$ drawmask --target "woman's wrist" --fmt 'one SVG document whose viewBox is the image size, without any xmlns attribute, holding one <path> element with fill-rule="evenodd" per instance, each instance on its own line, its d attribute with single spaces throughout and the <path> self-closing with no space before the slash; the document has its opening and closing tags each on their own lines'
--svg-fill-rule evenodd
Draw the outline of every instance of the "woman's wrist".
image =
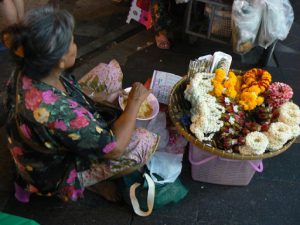
<svg viewBox="0 0 300 225">
<path fill-rule="evenodd" d="M 139 110 L 141 103 L 141 101 L 137 99 L 130 99 L 130 101 L 128 101 L 126 106 L 125 109 L 126 110 L 130 111 L 130 112 L 135 114 L 135 116 L 136 116 Z"/>
</svg>

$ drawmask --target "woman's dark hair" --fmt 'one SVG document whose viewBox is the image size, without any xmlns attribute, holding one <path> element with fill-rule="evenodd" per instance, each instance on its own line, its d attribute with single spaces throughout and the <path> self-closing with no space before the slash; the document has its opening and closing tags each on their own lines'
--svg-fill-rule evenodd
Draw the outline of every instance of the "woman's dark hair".
<svg viewBox="0 0 300 225">
<path fill-rule="evenodd" d="M 36 8 L 27 13 L 22 22 L 11 26 L 7 28 L 3 31 L 1 36 L 5 44 L 4 36 L 9 37 L 9 46 L 12 53 L 20 70 L 30 78 L 38 80 L 48 76 L 53 68 L 58 65 L 59 61 L 68 50 L 73 36 L 74 22 L 73 16 L 65 10 L 58 10 L 48 6 L 46 7 Z M 22 51 L 22 54 L 16 54 L 21 47 Z"/>
</svg>

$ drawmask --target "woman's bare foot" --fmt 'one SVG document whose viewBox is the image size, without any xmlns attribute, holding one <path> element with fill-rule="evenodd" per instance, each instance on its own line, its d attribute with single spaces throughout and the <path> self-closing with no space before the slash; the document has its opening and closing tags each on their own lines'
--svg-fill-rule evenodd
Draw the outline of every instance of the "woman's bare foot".
<svg viewBox="0 0 300 225">
<path fill-rule="evenodd" d="M 87 189 L 97 194 L 98 194 L 107 200 L 112 202 L 116 202 L 121 200 L 121 196 L 118 190 L 116 183 L 112 181 L 103 181 L 89 187 L 87 187 Z"/>
</svg>

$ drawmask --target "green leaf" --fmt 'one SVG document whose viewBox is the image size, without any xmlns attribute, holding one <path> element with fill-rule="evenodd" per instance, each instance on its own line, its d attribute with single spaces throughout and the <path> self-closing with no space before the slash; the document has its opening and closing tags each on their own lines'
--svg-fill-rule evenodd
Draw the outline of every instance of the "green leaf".
<svg viewBox="0 0 300 225">
<path fill-rule="evenodd" d="M 99 80 L 98 76 L 95 76 L 91 83 L 90 82 L 90 86 L 93 90 L 97 90 L 97 88 L 99 84 Z"/>
</svg>

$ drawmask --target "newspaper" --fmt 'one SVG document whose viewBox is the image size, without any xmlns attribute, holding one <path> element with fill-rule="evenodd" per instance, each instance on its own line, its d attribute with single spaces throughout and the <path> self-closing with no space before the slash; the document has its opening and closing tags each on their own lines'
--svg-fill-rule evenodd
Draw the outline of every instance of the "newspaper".
<svg viewBox="0 0 300 225">
<path fill-rule="evenodd" d="M 168 104 L 168 101 L 170 93 L 173 87 L 182 77 L 171 73 L 155 70 L 154 70 L 151 82 L 150 88 L 151 88 L 153 93 L 156 97 L 160 103 L 167 104 Z"/>
</svg>

